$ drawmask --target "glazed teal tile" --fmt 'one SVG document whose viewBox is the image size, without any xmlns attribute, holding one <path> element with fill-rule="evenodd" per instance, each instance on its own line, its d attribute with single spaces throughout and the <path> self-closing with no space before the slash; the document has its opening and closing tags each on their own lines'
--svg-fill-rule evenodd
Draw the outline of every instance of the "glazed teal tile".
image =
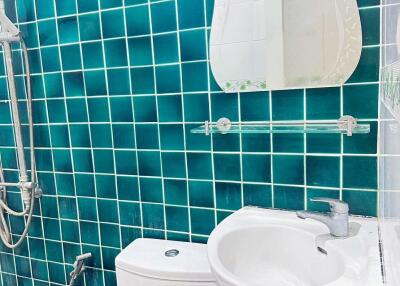
<svg viewBox="0 0 400 286">
<path fill-rule="evenodd" d="M 205 30 L 190 30 L 188 31 L 184 31 L 180 32 L 180 49 L 181 61 L 186 61 L 205 60 L 207 56 L 206 53 L 206 35 Z"/>
<path fill-rule="evenodd" d="M 16 256 L 15 259 L 16 271 L 17 275 L 29 277 L 32 275 L 31 270 L 30 263 L 29 259 L 24 257 L 20 257 Z M 26 284 L 21 284 L 24 285 Z"/>
<path fill-rule="evenodd" d="M 77 1 L 78 7 L 77 6 L 78 10 L 79 13 L 86 12 L 97 11 L 99 7 L 98 6 L 98 1 L 91 1 L 83 0 L 79 0 Z"/>
<path fill-rule="evenodd" d="M 176 178 L 185 178 L 186 176 L 186 165 L 185 154 L 180 152 L 162 152 L 161 154 L 162 158 L 163 176 L 167 177 Z"/>
<path fill-rule="evenodd" d="M 43 238 L 43 236 L 42 219 L 38 217 L 33 217 L 31 221 L 31 225 L 29 231 L 29 235 L 33 237 L 39 238 Z"/>
<path fill-rule="evenodd" d="M 340 87 L 335 87 L 333 88 L 326 88 L 306 89 L 306 116 L 307 120 L 323 120 L 330 119 L 335 120 L 340 118 L 340 109 L 341 105 L 340 92 Z"/>
<path fill-rule="evenodd" d="M 13 256 L 8 254 L 4 254 L 2 253 L 0 260 L 0 265 L 2 266 L 2 270 L 9 273 L 15 273 L 15 264 Z"/>
<path fill-rule="evenodd" d="M 165 2 L 151 3 L 152 31 L 154 33 L 161 33 L 170 31 L 174 31 L 177 29 L 176 16 L 176 12 L 175 1 L 167 1 Z"/>
<path fill-rule="evenodd" d="M 242 121 L 269 121 L 269 94 L 266 92 L 256 92 L 252 93 L 244 93 L 240 94 L 240 113 Z"/>
<path fill-rule="evenodd" d="M 49 276 L 50 282 L 58 283 L 60 284 L 64 284 L 66 283 L 65 274 L 64 264 L 54 263 L 50 262 L 49 264 L 48 262 Z"/>
<path fill-rule="evenodd" d="M 90 147 L 89 128 L 87 124 L 76 124 L 70 126 L 71 141 L 72 147 Z"/>
<path fill-rule="evenodd" d="M 241 191 L 241 186 L 240 184 L 230 183 L 215 183 L 216 203 L 216 207 L 219 209 L 237 210 L 242 207 L 241 196 L 242 198 Z"/>
<path fill-rule="evenodd" d="M 55 16 L 54 3 L 54 1 L 52 0 L 39 0 L 35 1 L 36 10 L 36 14 L 38 19 L 50 18 Z"/>
<path fill-rule="evenodd" d="M 94 197 L 95 195 L 94 176 L 91 174 L 74 174 L 75 178 L 76 194 L 79 196 L 83 196 Z"/>
<path fill-rule="evenodd" d="M 208 87 L 207 70 L 207 62 L 196 62 L 192 63 L 182 63 L 182 74 L 183 92 L 192 92 L 207 91 Z"/>
<path fill-rule="evenodd" d="M 267 185 L 243 184 L 243 202 L 245 206 L 247 205 L 265 207 L 271 207 L 272 205 L 272 195 L 271 186 Z"/>
<path fill-rule="evenodd" d="M 173 232 L 167 232 L 167 239 L 169 240 L 180 241 L 189 242 L 190 240 L 190 238 L 188 234 L 185 234 Z"/>
<path fill-rule="evenodd" d="M 78 224 L 76 221 L 62 220 L 61 221 L 61 229 L 62 239 L 63 241 L 79 243 L 79 233 Z"/>
<path fill-rule="evenodd" d="M 98 13 L 94 13 L 96 14 L 90 14 L 80 15 L 78 19 L 79 21 L 79 31 L 80 39 L 81 41 L 96 40 L 101 39 L 100 22 L 100 18 Z"/>
<path fill-rule="evenodd" d="M 306 152 L 309 153 L 340 153 L 341 149 L 341 135 L 339 134 L 307 134 L 306 139 Z"/>
<path fill-rule="evenodd" d="M 82 96 L 84 95 L 84 91 L 83 76 L 82 72 L 72 72 L 68 73 L 64 73 L 64 82 L 66 97 Z"/>
<path fill-rule="evenodd" d="M 100 5 L 101 9 L 105 9 L 118 7 L 122 6 L 122 0 L 100 0 Z"/>
<path fill-rule="evenodd" d="M 241 135 L 242 147 L 242 151 L 245 152 L 270 152 L 270 134 L 243 134 Z"/>
<path fill-rule="evenodd" d="M 160 96 L 157 98 L 158 106 L 158 111 L 159 121 L 162 122 L 181 122 L 182 120 L 182 97 L 179 95 L 166 95 L 164 96 Z M 185 115 L 186 113 L 186 106 L 185 108 Z"/>
<path fill-rule="evenodd" d="M 61 0 L 57 0 L 55 1 L 56 5 L 57 15 L 60 16 L 72 14 L 74 14 L 77 12 L 76 7 L 76 2 L 74 1 L 67 1 Z"/>
<path fill-rule="evenodd" d="M 104 272 L 104 275 L 105 285 L 115 285 L 116 283 L 116 273 L 114 272 Z M 115 258 L 117 254 L 118 256 L 118 251 L 114 251 L 114 256 Z M 111 259 L 111 261 L 113 261 L 116 259 Z"/>
<path fill-rule="evenodd" d="M 357 0 L 357 3 L 359 7 L 374 6 L 381 4 L 379 0 Z"/>
<path fill-rule="evenodd" d="M 183 130 L 183 126 L 180 124 L 167 124 L 163 125 L 160 125 L 160 133 L 161 149 L 164 150 L 183 150 L 184 146 Z"/>
<path fill-rule="evenodd" d="M 79 245 L 66 242 L 63 243 L 64 253 L 64 257 L 65 263 L 72 264 L 73 264 L 76 259 L 76 256 L 80 255 L 80 247 Z"/>
<path fill-rule="evenodd" d="M 141 199 L 146 202 L 155 203 L 162 203 L 163 199 L 163 192 L 162 183 L 161 179 L 147 178 L 140 178 L 140 185 Z"/>
<path fill-rule="evenodd" d="M 200 181 L 190 181 L 189 184 L 189 190 L 190 204 L 191 206 L 202 207 L 207 207 L 211 208 L 214 207 L 214 189 L 213 184 L 212 182 Z"/>
<path fill-rule="evenodd" d="M 48 150 L 38 150 L 35 152 L 36 162 L 36 167 L 38 171 L 53 171 L 52 168 L 52 164 L 53 162 L 50 151 Z M 2 157 L 4 161 L 5 156 L 4 158 L 4 152 L 2 152 Z"/>
<path fill-rule="evenodd" d="M 63 124 L 64 125 L 54 125 L 50 126 L 51 141 L 52 147 L 69 148 L 68 126 Z"/>
<path fill-rule="evenodd" d="M 127 124 L 113 124 L 112 127 L 113 136 L 114 144 L 114 148 L 134 149 L 135 145 L 134 129 L 133 125 Z"/>
<path fill-rule="evenodd" d="M 360 61 L 356 69 L 350 78 L 347 82 L 350 83 L 373 82 L 378 81 L 379 77 L 379 57 L 380 51 L 379 47 L 366 47 L 368 48 L 363 48 Z"/>
<path fill-rule="evenodd" d="M 89 245 L 83 244 L 82 247 L 82 253 L 88 253 L 88 252 L 92 253 L 92 257 L 89 259 L 87 259 L 85 265 L 89 266 L 90 267 L 96 267 L 101 268 L 101 260 L 100 247 L 98 246 Z M 88 267 L 85 272 L 85 274 L 88 272 L 90 272 L 90 270 Z"/>
<path fill-rule="evenodd" d="M 58 200 L 60 217 L 66 219 L 77 219 L 76 199 L 75 198 L 65 197 L 58 197 Z"/>
<path fill-rule="evenodd" d="M 153 62 L 152 57 L 152 53 L 151 38 L 149 37 L 140 37 L 138 38 L 132 38 L 128 39 L 129 50 L 130 64 L 132 66 L 136 66 L 151 65 Z"/>
<path fill-rule="evenodd" d="M 93 152 L 94 156 L 95 170 L 98 173 L 114 173 L 113 154 L 111 150 L 94 150 Z"/>
<path fill-rule="evenodd" d="M 43 69 L 44 72 L 51 72 L 60 71 L 59 51 L 57 47 L 50 47 L 46 48 L 43 48 L 40 50 L 41 54 Z"/>
<path fill-rule="evenodd" d="M 304 160 L 303 156 L 295 155 L 275 155 L 272 157 L 273 163 L 273 175 L 274 183 L 285 184 L 297 184 L 301 185 L 304 184 Z"/>
<path fill-rule="evenodd" d="M 80 149 L 76 150 L 76 149 L 72 151 L 74 163 L 74 171 L 77 172 L 93 172 L 93 160 L 91 152 L 91 150 L 82 150 Z"/>
<path fill-rule="evenodd" d="M 215 226 L 215 211 L 213 210 L 202 209 L 190 208 L 191 224 L 191 232 L 195 234 L 208 235 L 209 235 L 214 228 Z"/>
<path fill-rule="evenodd" d="M 242 163 L 243 181 L 252 182 L 271 182 L 271 155 L 262 155 L 242 154 Z"/>
<path fill-rule="evenodd" d="M 33 278 L 43 280 L 48 280 L 48 273 L 47 266 L 46 262 L 31 259 L 31 265 Z M 34 286 L 41 286 L 39 285 L 45 286 L 44 282 L 40 282 L 44 284 L 37 283 L 37 281 L 36 280 Z"/>
<path fill-rule="evenodd" d="M 348 156 L 343 156 L 343 188 L 358 188 L 377 189 L 377 157 Z"/>
<path fill-rule="evenodd" d="M 188 217 L 189 213 L 188 208 L 171 206 L 167 206 L 165 211 L 166 213 L 166 227 L 168 230 L 177 231 L 188 232 L 189 230 L 189 219 Z"/>
<path fill-rule="evenodd" d="M 120 249 L 102 247 L 103 267 L 106 270 L 110 270 L 115 271 L 115 260 L 116 256 L 120 253 Z M 109 272 L 104 272 L 105 279 L 105 283 L 107 283 L 112 282 L 109 284 L 105 284 L 108 285 L 116 285 L 115 273 Z M 107 280 L 106 276 L 107 277 L 106 273 L 110 273 L 110 277 L 112 275 L 113 280 Z M 110 279 L 111 279 L 111 278 L 107 278 Z"/>
<path fill-rule="evenodd" d="M 211 158 L 211 154 L 207 153 L 187 153 L 188 169 L 188 175 L 190 179 L 212 179 Z"/>
<path fill-rule="evenodd" d="M 343 89 L 343 108 L 345 114 L 350 114 L 357 118 L 378 118 L 378 100 L 379 88 L 378 84 L 362 84 L 364 85 L 345 86 Z"/>
<path fill-rule="evenodd" d="M 377 122 L 365 122 L 370 124 L 371 130 L 369 134 L 361 134 L 354 136 L 349 137 L 345 136 L 343 140 L 344 146 L 344 153 L 359 154 L 377 154 L 377 132 L 378 126 Z"/>
<path fill-rule="evenodd" d="M 110 40 L 104 41 L 104 50 L 106 62 L 107 67 L 120 67 L 127 66 L 127 52 L 126 43 L 125 39 L 112 39 L 114 40 Z"/>
<path fill-rule="evenodd" d="M 304 94 L 303 90 L 286 90 L 282 91 L 272 91 L 272 120 L 302 120 L 304 117 Z"/>
<path fill-rule="evenodd" d="M 78 44 L 74 45 L 61 46 L 60 49 L 62 62 L 62 66 L 63 70 L 67 71 L 68 70 L 77 70 L 82 68 L 81 64 L 80 49 L 80 48 Z"/>
<path fill-rule="evenodd" d="M 49 100 L 51 101 L 47 101 L 48 114 L 50 123 L 61 123 L 66 122 L 66 116 L 65 105 L 64 100 Z"/>
<path fill-rule="evenodd" d="M 63 83 L 62 78 L 60 73 L 55 73 L 51 74 L 48 74 L 44 75 L 45 88 L 46 94 L 46 98 L 64 97 L 63 96 Z"/>
<path fill-rule="evenodd" d="M 176 63 L 179 59 L 178 52 L 178 40 L 177 33 L 173 33 L 171 34 L 167 34 L 157 35 L 153 37 L 154 55 L 155 63 L 158 64 Z"/>
<path fill-rule="evenodd" d="M 97 204 L 99 216 L 99 220 L 102 224 L 104 222 L 115 223 L 119 223 L 118 218 L 118 205 L 116 200 L 109 200 L 97 199 Z"/>
<path fill-rule="evenodd" d="M 351 214 L 369 216 L 377 216 L 377 192 L 373 191 L 365 191 L 347 190 L 343 190 L 343 200 L 349 204 L 349 211 Z"/>
<path fill-rule="evenodd" d="M 77 42 L 79 41 L 78 28 L 78 21 L 76 16 L 72 17 L 62 18 L 59 18 L 57 21 L 58 26 L 59 40 L 60 44 L 70 43 Z"/>
<path fill-rule="evenodd" d="M 139 199 L 139 192 L 138 181 L 137 177 L 119 176 L 117 176 L 117 178 L 118 198 L 121 200 L 130 201 L 138 201 Z"/>
<path fill-rule="evenodd" d="M 71 159 L 71 155 L 69 150 L 53 150 L 54 164 L 55 171 L 64 172 L 72 172 L 72 166 Z"/>
<path fill-rule="evenodd" d="M 0 137 L 0 146 L 5 146 L 5 147 L 14 145 L 13 130 L 14 129 L 10 126 L 1 126 L 0 129 L 1 134 L 2 132 L 2 137 Z"/>
<path fill-rule="evenodd" d="M 308 188 L 307 191 L 307 210 L 323 212 L 329 212 L 330 210 L 329 204 L 318 202 L 312 202 L 311 199 L 314 198 L 322 197 L 339 199 L 340 195 L 339 190 L 327 189 L 320 189 Z"/>
<path fill-rule="evenodd" d="M 180 70 L 179 65 L 168 65 L 166 66 L 157 66 L 156 69 L 156 87 L 157 93 L 161 94 L 164 93 L 173 93 L 180 92 L 182 88 L 180 82 Z"/>
<path fill-rule="evenodd" d="M 236 154 L 214 154 L 213 158 L 214 160 L 214 164 L 215 180 L 219 180 L 240 181 L 241 177 L 240 170 L 240 156 Z"/>
<path fill-rule="evenodd" d="M 40 260 L 44 260 L 46 259 L 45 252 L 44 240 L 42 239 L 30 238 L 28 239 L 30 247 L 32 247 L 30 250 L 30 252 L 31 258 L 40 259 Z"/>
<path fill-rule="evenodd" d="M 56 45 L 57 43 L 57 32 L 56 21 L 53 19 L 49 19 L 51 20 L 47 20 L 39 22 L 38 21 L 39 41 L 41 46 L 50 45 Z"/>
<path fill-rule="evenodd" d="M 30 52 L 29 61 L 32 73 L 40 73 L 42 72 L 42 68 L 40 54 L 40 50 L 38 49 L 31 49 Z M 2 87 L 5 86 L 5 80 L 7 79 L 2 79 L 4 80 L 0 81 L 0 88 L 4 88 Z M 30 47 L 27 42 L 27 44 L 30 49 L 31 45 Z M 0 73 L 2 72 L 0 68 Z M 36 39 L 37 45 L 38 43 Z M 37 37 L 37 36 L 38 35 L 34 36 Z"/>
<path fill-rule="evenodd" d="M 34 21 L 36 17 L 34 11 L 35 11 L 34 6 L 34 0 L 22 1 L 20 0 L 16 1 L 16 2 L 18 6 L 17 13 L 19 21 L 23 22 L 24 21 Z"/>
<path fill-rule="evenodd" d="M 232 121 L 236 121 L 239 119 L 238 112 L 238 94 L 233 94 L 217 93 L 211 95 L 211 103 L 212 117 L 212 121 L 216 122 L 219 119 L 223 117 L 227 117 L 228 118 Z"/>
<path fill-rule="evenodd" d="M 187 193 L 187 184 L 186 180 L 166 179 L 164 179 L 163 184 L 164 182 L 165 203 L 167 204 L 178 205 L 186 206 L 188 202 Z"/>
<path fill-rule="evenodd" d="M 45 102 L 43 101 L 35 101 L 32 103 L 32 107 L 39 112 L 33 114 L 33 121 L 36 123 L 47 123 L 48 121 L 46 114 L 46 109 Z"/>
<path fill-rule="evenodd" d="M 274 187 L 274 207 L 276 208 L 294 210 L 300 210 L 304 209 L 304 188 L 295 187 L 275 186 Z"/>
<path fill-rule="evenodd" d="M 380 9 L 381 8 L 378 7 L 371 9 L 362 9 L 360 10 L 360 14 L 363 36 L 362 34 L 363 41 L 363 45 L 378 45 L 380 42 Z"/>
<path fill-rule="evenodd" d="M 136 132 L 137 148 L 140 149 L 158 149 L 159 147 L 159 139 L 158 126 L 155 124 L 137 124 L 136 127 Z"/>
<path fill-rule="evenodd" d="M 208 94 L 204 93 L 198 94 L 193 94 L 187 93 L 189 94 L 184 94 L 184 99 L 185 121 L 188 122 L 203 122 L 210 119 L 209 110 L 209 101 Z"/>
<path fill-rule="evenodd" d="M 73 196 L 75 195 L 74 180 L 73 175 L 71 174 L 56 174 L 56 179 L 57 195 Z"/>
<path fill-rule="evenodd" d="M 35 146 L 40 147 L 50 147 L 49 130 L 48 131 L 49 127 L 47 126 L 34 126 L 34 142 Z"/>
<path fill-rule="evenodd" d="M 139 203 L 125 202 L 119 202 L 119 207 L 120 223 L 124 225 L 136 226 L 140 226 L 141 224 L 141 218 L 140 205 Z"/>
<path fill-rule="evenodd" d="M 94 71 L 85 71 L 84 73 L 85 87 L 85 91 L 87 96 L 103 95 L 107 94 L 105 75 L 105 74 L 104 70 L 96 70 Z"/>
<path fill-rule="evenodd" d="M 142 204 L 143 222 L 143 227 L 158 229 L 164 229 L 164 214 L 163 207 L 164 206 L 155 204 L 144 203 Z"/>
<path fill-rule="evenodd" d="M 161 168 L 160 153 L 157 151 L 139 151 L 138 154 L 138 163 L 139 175 L 142 176 L 161 176 Z"/>
<path fill-rule="evenodd" d="M 116 152 L 115 150 L 116 171 L 118 174 L 127 175 L 136 175 L 137 173 L 136 158 L 136 153 L 133 151 L 117 150 Z"/>
<path fill-rule="evenodd" d="M 304 151 L 304 135 L 302 134 L 273 134 L 272 139 L 273 137 L 273 152 L 278 153 L 303 153 Z"/>
<path fill-rule="evenodd" d="M 115 199 L 117 198 L 116 191 L 116 183 L 115 176 L 113 175 L 96 175 L 95 178 L 97 194 L 98 197 L 103 198 L 111 199 Z"/>
<path fill-rule="evenodd" d="M 111 98 L 110 100 L 111 116 L 111 120 L 114 122 L 123 122 L 127 123 L 129 122 L 133 122 L 133 118 L 132 103 L 131 98 L 127 97 L 120 97 L 116 98 Z"/>
<path fill-rule="evenodd" d="M 99 68 L 104 67 L 103 54 L 102 46 L 101 42 L 91 42 L 87 43 L 81 43 L 82 51 L 83 64 L 85 68 Z"/>
<path fill-rule="evenodd" d="M 213 143 L 213 151 L 230 152 L 228 151 L 236 152 L 240 151 L 240 135 L 238 134 L 219 134 L 217 133 L 212 135 Z"/>
<path fill-rule="evenodd" d="M 154 68 L 152 67 L 143 67 L 139 68 L 135 68 L 131 69 L 131 81 L 133 92 L 136 94 L 150 94 L 154 93 L 155 89 L 154 82 Z"/>
<path fill-rule="evenodd" d="M 164 240 L 165 238 L 165 231 L 150 229 L 144 229 L 143 232 L 143 236 L 144 238 L 157 239 Z"/>
<path fill-rule="evenodd" d="M 126 19 L 127 33 L 128 36 L 134 36 L 145 35 L 150 34 L 150 30 L 149 15 L 148 7 L 145 5 L 143 6 L 139 6 L 127 8 L 125 10 Z"/>
<path fill-rule="evenodd" d="M 79 219 L 81 220 L 94 221 L 98 221 L 96 199 L 92 198 L 78 198 L 78 207 Z"/>
<path fill-rule="evenodd" d="M 126 68 L 122 69 L 108 69 L 107 71 L 108 93 L 111 95 L 129 95 L 130 93 L 130 87 L 129 83 L 130 81 L 129 74 L 129 70 Z"/>
<path fill-rule="evenodd" d="M 38 172 L 37 174 L 38 180 L 38 184 L 45 190 L 44 193 L 44 194 L 51 195 L 55 195 L 56 193 L 55 189 L 54 174 L 50 173 L 44 173 Z"/>
<path fill-rule="evenodd" d="M 311 156 L 306 156 L 306 181 L 308 186 L 340 187 L 340 157 L 333 157 Z"/>
<path fill-rule="evenodd" d="M 104 39 L 108 38 L 121 37 L 125 35 L 125 31 L 124 18 L 123 11 L 122 9 L 118 9 L 116 10 L 112 10 L 102 11 L 101 15 L 102 29 L 102 33 Z"/>
<path fill-rule="evenodd" d="M 204 6 L 204 2 L 201 1 L 195 2 L 188 0 L 180 0 L 178 2 L 179 28 L 182 29 L 194 28 L 201 27 L 205 27 Z"/>
<path fill-rule="evenodd" d="M 109 107 L 108 99 L 106 98 L 99 98 L 95 97 L 97 98 L 89 98 L 88 100 L 89 120 L 92 122 L 109 122 L 110 120 Z"/>
<path fill-rule="evenodd" d="M 32 23 L 28 24 L 20 25 L 20 31 L 23 33 L 25 42 L 28 48 L 34 48 L 38 47 L 39 39 L 38 40 L 37 28 L 37 24 L 35 23 Z M 36 66 L 35 69 L 39 68 L 39 67 L 35 65 Z M 51 11 L 51 9 L 48 10 Z M 35 62 L 36 64 L 36 59 Z"/>
<path fill-rule="evenodd" d="M 119 248 L 120 246 L 120 239 L 119 226 L 117 225 L 110 224 L 104 223 L 100 223 L 100 233 L 102 247 L 103 246 L 115 247 Z M 104 258 L 103 256 L 103 260 L 104 262 Z"/>
<path fill-rule="evenodd" d="M 148 96 L 144 97 L 134 97 L 133 103 L 134 105 L 134 111 L 135 121 L 138 122 L 157 122 L 157 113 L 156 102 L 156 98 L 152 96 Z"/>
</svg>

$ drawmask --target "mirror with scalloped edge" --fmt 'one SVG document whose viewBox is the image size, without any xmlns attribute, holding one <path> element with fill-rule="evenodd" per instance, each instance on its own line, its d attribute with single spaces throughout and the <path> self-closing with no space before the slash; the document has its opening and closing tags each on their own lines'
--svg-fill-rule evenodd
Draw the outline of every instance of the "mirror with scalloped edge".
<svg viewBox="0 0 400 286">
<path fill-rule="evenodd" d="M 212 72 L 219 86 L 226 92 L 246 92 L 251 91 L 340 86 L 350 77 L 356 68 L 360 58 L 362 47 L 362 32 L 357 0 L 215 0 L 210 39 L 210 59 Z"/>
</svg>

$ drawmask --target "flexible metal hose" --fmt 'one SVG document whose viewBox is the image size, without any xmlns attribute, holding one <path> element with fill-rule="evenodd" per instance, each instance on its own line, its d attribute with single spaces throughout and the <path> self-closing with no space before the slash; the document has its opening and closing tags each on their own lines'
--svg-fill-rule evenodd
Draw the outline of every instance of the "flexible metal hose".
<svg viewBox="0 0 400 286">
<path fill-rule="evenodd" d="M 0 237 L 6 247 L 13 249 L 19 246 L 25 238 L 28 232 L 31 223 L 35 200 L 35 187 L 30 190 L 21 188 L 21 192 L 30 192 L 29 197 L 29 204 L 25 199 L 24 204 L 24 210 L 20 212 L 15 211 L 8 207 L 5 202 L 6 198 L 6 191 L 4 187 L 3 194 L 0 198 Z M 21 45 L 25 64 L 26 82 L 26 89 L 29 127 L 31 166 L 31 181 L 34 186 L 36 185 L 36 177 L 34 145 L 33 116 L 31 85 L 31 79 L 29 61 L 28 53 L 26 45 L 22 37 L 20 37 Z M 24 230 L 17 242 L 13 244 L 9 229 L 8 228 L 7 222 L 4 216 L 4 211 L 5 211 L 14 216 L 23 216 L 27 215 L 27 217 Z M 0 181 L 4 182 L 4 178 L 1 171 L 0 174 Z M 19 133 L 17 136 L 21 136 Z"/>
</svg>

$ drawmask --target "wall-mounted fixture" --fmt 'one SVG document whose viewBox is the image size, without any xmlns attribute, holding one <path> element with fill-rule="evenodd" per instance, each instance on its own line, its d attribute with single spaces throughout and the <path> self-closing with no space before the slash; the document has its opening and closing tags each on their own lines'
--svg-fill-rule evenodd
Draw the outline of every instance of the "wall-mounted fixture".
<svg viewBox="0 0 400 286">
<path fill-rule="evenodd" d="M 31 222 L 35 199 L 35 196 L 40 196 L 41 192 L 36 183 L 35 161 L 33 131 L 32 106 L 32 102 L 28 53 L 27 48 L 20 32 L 7 17 L 4 10 L 4 1 L 0 1 L 0 43 L 3 48 L 4 56 L 6 65 L 10 104 L 12 116 L 19 171 L 19 182 L 5 182 L 5 178 L 0 160 L 0 237 L 4 244 L 9 248 L 14 248 L 20 245 L 26 236 Z M 11 43 L 18 43 L 21 47 L 24 63 L 24 67 L 26 75 L 26 93 L 28 112 L 28 117 L 30 149 L 31 175 L 29 176 L 24 150 L 21 126 L 21 117 L 19 111 L 19 105 L 15 81 L 15 76 L 13 66 Z M 24 229 L 18 240 L 14 243 L 12 240 L 12 236 L 8 228 L 8 224 L 4 213 L 21 217 L 26 217 L 26 224 Z M 10 208 L 7 203 L 7 187 L 15 187 L 20 188 L 24 207 L 22 211 L 16 211 Z"/>
<path fill-rule="evenodd" d="M 356 0 L 244 0 L 240 1 L 226 0 L 215 0 L 215 5 L 210 38 L 210 59 L 212 71 L 219 86 L 226 92 L 288 89 L 293 88 L 335 86 L 343 84 L 353 73 L 359 61 L 362 47 L 362 37 L 360 17 Z"/>
<path fill-rule="evenodd" d="M 243 122 L 232 123 L 228 118 L 220 118 L 216 123 L 205 121 L 205 124 L 199 127 L 192 129 L 191 132 L 193 133 L 209 135 L 215 133 L 223 134 L 234 133 L 317 133 L 344 134 L 351 137 L 354 134 L 366 134 L 370 132 L 370 123 L 359 124 L 357 119 L 351 116 L 344 116 L 336 121 L 328 120 L 296 121 L 247 122 L 243 123 Z"/>
</svg>

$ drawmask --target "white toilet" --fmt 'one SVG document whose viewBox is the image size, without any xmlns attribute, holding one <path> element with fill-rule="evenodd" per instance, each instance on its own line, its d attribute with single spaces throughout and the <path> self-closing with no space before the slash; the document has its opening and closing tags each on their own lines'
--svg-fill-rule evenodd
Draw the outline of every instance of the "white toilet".
<svg viewBox="0 0 400 286">
<path fill-rule="evenodd" d="M 209 266 L 206 245 L 193 243 L 182 242 L 151 239 L 137 239 L 122 251 L 116 258 L 116 264 L 117 286 L 215 286 L 217 285 Z"/>
</svg>

